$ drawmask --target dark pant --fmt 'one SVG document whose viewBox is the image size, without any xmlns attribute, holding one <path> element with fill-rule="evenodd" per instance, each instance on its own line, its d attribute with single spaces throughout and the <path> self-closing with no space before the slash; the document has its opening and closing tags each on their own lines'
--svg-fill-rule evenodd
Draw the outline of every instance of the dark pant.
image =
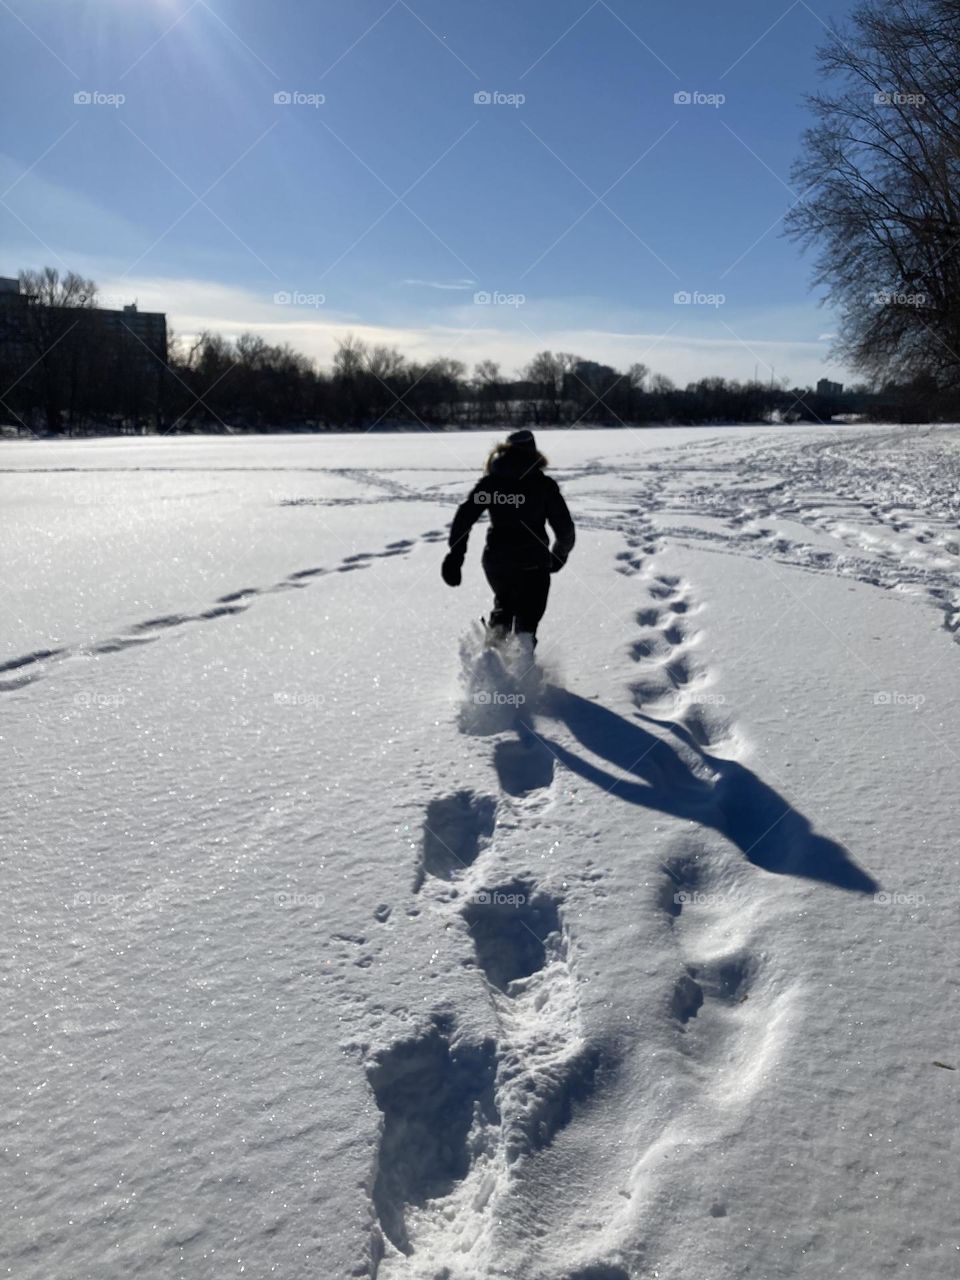
<svg viewBox="0 0 960 1280">
<path fill-rule="evenodd" d="M 483 562 L 484 571 L 495 597 L 489 620 L 489 626 L 535 635 L 539 623 L 545 611 L 550 585 L 550 574 L 547 568 L 522 568 L 490 562 L 485 558 Z"/>
</svg>

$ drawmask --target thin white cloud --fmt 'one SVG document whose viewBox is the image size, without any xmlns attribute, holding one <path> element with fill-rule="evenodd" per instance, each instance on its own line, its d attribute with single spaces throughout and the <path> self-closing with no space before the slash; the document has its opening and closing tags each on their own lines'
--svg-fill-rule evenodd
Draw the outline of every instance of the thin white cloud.
<svg viewBox="0 0 960 1280">
<path fill-rule="evenodd" d="M 403 286 L 420 286 L 440 290 L 466 290 L 475 288 L 477 281 L 470 279 L 461 279 L 450 282 L 434 281 L 413 278 L 403 280 Z"/>
<path fill-rule="evenodd" d="M 465 305 L 419 317 L 411 323 L 375 323 L 354 312 L 336 311 L 326 301 L 290 302 L 276 303 L 272 290 L 260 292 L 194 278 L 139 277 L 100 277 L 97 282 L 112 306 L 136 300 L 142 310 L 166 311 L 171 328 L 185 341 L 208 329 L 232 338 L 248 330 L 273 343 L 286 343 L 328 366 L 340 340 L 348 333 L 368 343 L 395 346 L 409 358 L 425 363 L 445 355 L 463 361 L 469 369 L 479 360 L 492 359 L 500 363 L 505 376 L 514 376 L 537 352 L 546 348 L 570 352 L 624 369 L 638 360 L 682 385 L 704 376 L 750 379 L 758 365 L 760 378 L 787 376 L 792 384 L 808 385 L 830 374 L 843 380 L 845 371 L 826 362 L 820 340 L 769 337 L 770 332 L 788 333 L 798 327 L 796 314 L 787 313 L 773 321 L 761 313 L 736 321 L 725 318 L 731 328 L 692 333 L 669 327 L 677 318 L 672 308 L 662 329 L 657 329 L 658 316 L 648 315 L 644 324 L 628 325 L 625 314 L 616 315 L 616 324 L 599 322 L 602 309 L 529 303 L 517 308 Z M 582 324 L 571 322 L 572 311 L 585 312 Z M 696 317 L 684 323 L 692 328 Z"/>
</svg>

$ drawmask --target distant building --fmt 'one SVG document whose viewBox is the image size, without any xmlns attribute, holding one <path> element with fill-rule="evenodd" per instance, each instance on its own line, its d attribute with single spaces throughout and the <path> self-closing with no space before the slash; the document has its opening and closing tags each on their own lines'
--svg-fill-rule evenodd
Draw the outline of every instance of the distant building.
<svg viewBox="0 0 960 1280">
<path fill-rule="evenodd" d="M 140 312 L 135 302 L 118 308 L 50 305 L 39 296 L 24 292 L 18 279 L 0 276 L 0 385 L 9 385 L 16 407 L 6 406 L 22 426 L 30 419 L 54 434 L 73 422 L 99 421 L 137 430 L 150 420 L 162 423 L 168 367 L 166 316 L 162 313 Z"/>
<path fill-rule="evenodd" d="M 839 397 L 843 392 L 843 384 L 825 379 L 819 379 L 816 389 L 819 396 L 827 398 L 832 398 Z"/>
<path fill-rule="evenodd" d="M 8 368 L 18 364 L 28 351 L 26 339 L 27 335 L 26 309 L 29 302 L 28 296 L 21 293 L 20 282 L 17 278 L 0 277 L 0 356 Z"/>
<path fill-rule="evenodd" d="M 165 364 L 167 357 L 167 337 L 165 313 L 140 312 L 136 303 L 126 305 L 120 310 L 96 309 L 96 314 L 109 332 L 122 339 L 145 346 Z"/>
<path fill-rule="evenodd" d="M 149 352 L 165 365 L 167 358 L 167 330 L 165 313 L 140 312 L 135 302 L 120 309 L 90 308 L 78 309 L 78 319 L 87 319 L 100 326 L 108 337 L 130 344 L 130 352 L 147 357 Z M 40 305 L 35 298 L 22 292 L 19 279 L 0 277 L 0 348 L 8 359 L 29 351 L 30 330 L 29 325 L 30 308 Z"/>
</svg>

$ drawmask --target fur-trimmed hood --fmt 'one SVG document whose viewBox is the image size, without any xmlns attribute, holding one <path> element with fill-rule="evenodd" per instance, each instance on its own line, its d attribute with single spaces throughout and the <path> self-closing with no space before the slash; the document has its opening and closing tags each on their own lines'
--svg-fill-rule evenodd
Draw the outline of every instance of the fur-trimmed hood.
<svg viewBox="0 0 960 1280">
<path fill-rule="evenodd" d="M 536 448 L 510 444 L 500 444 L 495 447 L 488 457 L 486 467 L 486 473 L 505 477 L 520 478 L 541 472 L 547 467 L 547 459 Z"/>
</svg>

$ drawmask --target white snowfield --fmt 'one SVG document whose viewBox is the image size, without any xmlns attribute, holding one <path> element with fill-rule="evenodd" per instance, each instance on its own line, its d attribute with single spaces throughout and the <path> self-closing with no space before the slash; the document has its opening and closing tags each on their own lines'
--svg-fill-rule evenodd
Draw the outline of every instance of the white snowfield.
<svg viewBox="0 0 960 1280">
<path fill-rule="evenodd" d="M 642 1280 L 955 1279 L 959 1274 L 958 790 L 960 687 L 960 428 L 548 431 L 537 435 L 578 522 L 578 546 L 553 588 L 534 664 L 519 646 L 484 650 L 476 621 L 490 604 L 479 561 L 485 522 L 475 527 L 459 591 L 439 579 L 446 529 L 496 436 L 463 434 L 7 443 L 0 448 L 4 636 L 0 662 L 4 811 L 1 1274 L 20 1280 L 264 1280 Z"/>
</svg>

